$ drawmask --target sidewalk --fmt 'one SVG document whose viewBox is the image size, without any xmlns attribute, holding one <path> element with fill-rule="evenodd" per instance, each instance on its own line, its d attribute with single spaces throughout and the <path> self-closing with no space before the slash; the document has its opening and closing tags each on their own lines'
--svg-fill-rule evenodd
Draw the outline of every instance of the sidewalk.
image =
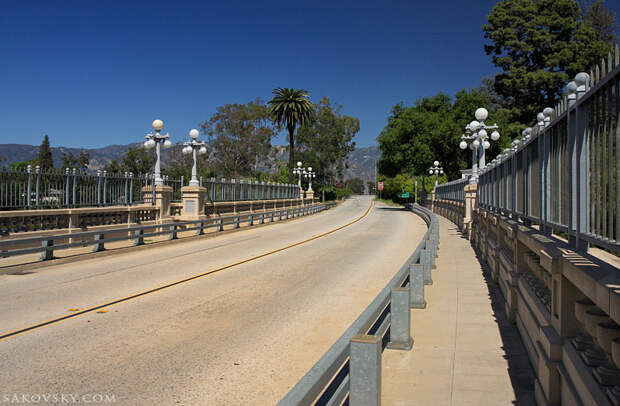
<svg viewBox="0 0 620 406">
<path fill-rule="evenodd" d="M 412 334 L 415 345 L 411 351 L 386 350 L 383 354 L 382 405 L 535 405 L 533 390 L 534 375 L 516 327 L 506 320 L 499 289 L 483 272 L 475 253 L 468 240 L 463 238 L 455 225 L 439 215 L 440 221 L 440 245 L 437 267 L 432 273 L 433 285 L 425 287 L 427 309 L 412 309 Z"/>
</svg>

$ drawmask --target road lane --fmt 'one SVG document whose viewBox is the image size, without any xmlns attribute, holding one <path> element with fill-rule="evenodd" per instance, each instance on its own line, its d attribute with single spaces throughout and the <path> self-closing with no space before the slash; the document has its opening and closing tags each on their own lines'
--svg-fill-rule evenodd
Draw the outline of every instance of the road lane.
<svg viewBox="0 0 620 406">
<path fill-rule="evenodd" d="M 108 313 L 92 313 L 0 342 L 0 355 L 3 367 L 0 371 L 0 393 L 111 393 L 123 404 L 268 404 L 277 402 L 332 344 L 389 280 L 417 245 L 425 229 L 423 221 L 411 213 L 377 206 L 366 218 L 336 233 L 219 273 L 105 309 Z M 292 222 L 133 254 L 126 254 L 46 269 L 34 275 L 0 277 L 2 331 L 35 320 L 66 313 L 67 308 L 91 305 L 137 290 L 154 286 L 310 237 L 347 223 L 363 214 L 369 203 L 368 198 L 358 197 L 331 211 Z"/>
</svg>

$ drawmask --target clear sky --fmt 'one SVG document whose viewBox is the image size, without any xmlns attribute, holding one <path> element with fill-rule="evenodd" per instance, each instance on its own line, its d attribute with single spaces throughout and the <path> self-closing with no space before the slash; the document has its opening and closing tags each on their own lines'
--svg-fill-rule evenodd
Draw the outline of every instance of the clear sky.
<svg viewBox="0 0 620 406">
<path fill-rule="evenodd" d="M 43 134 L 49 134 L 52 146 L 93 147 L 143 141 L 153 119 L 161 117 L 175 142 L 187 138 L 188 131 L 210 117 L 217 107 L 229 103 L 245 103 L 259 97 L 267 102 L 274 87 L 291 87 L 309 89 L 314 102 L 324 95 L 343 105 L 343 112 L 361 119 L 361 130 L 356 139 L 358 146 L 374 145 L 392 105 L 400 101 L 410 104 L 418 99 L 441 91 L 452 95 L 460 89 L 478 86 L 481 78 L 496 71 L 482 49 L 485 42 L 481 28 L 496 1 L 285 1 L 144 1 L 48 0 L 44 1 L 0 0 L 0 101 L 1 143 L 40 144 Z M 620 15 L 620 2 L 607 1 L 607 5 Z"/>
</svg>

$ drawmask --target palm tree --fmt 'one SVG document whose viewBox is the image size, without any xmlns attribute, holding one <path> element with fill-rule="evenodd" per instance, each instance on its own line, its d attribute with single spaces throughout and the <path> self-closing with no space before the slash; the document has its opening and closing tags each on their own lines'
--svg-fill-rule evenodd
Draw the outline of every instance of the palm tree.
<svg viewBox="0 0 620 406">
<path fill-rule="evenodd" d="M 273 90 L 274 97 L 268 103 L 269 107 L 269 111 L 275 124 L 280 128 L 284 125 L 288 131 L 289 139 L 289 182 L 294 183 L 293 175 L 294 161 L 294 134 L 296 128 L 310 122 L 314 114 L 314 106 L 308 98 L 308 92 L 302 89 L 284 88 L 277 88 Z"/>
</svg>

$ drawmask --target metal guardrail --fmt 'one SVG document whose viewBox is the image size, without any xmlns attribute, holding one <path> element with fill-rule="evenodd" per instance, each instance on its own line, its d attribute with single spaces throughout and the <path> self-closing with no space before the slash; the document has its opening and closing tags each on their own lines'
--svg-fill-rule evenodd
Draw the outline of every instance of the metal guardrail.
<svg viewBox="0 0 620 406">
<path fill-rule="evenodd" d="M 404 349 L 411 349 L 412 342 L 410 332 L 410 308 L 424 308 L 426 304 L 424 300 L 424 285 L 432 283 L 431 276 L 431 269 L 435 264 L 439 239 L 439 226 L 437 218 L 431 211 L 421 206 L 415 204 L 406 206 L 425 220 L 428 229 L 418 246 L 403 266 L 364 311 L 336 342 L 279 403 L 280 406 L 305 405 L 340 405 L 348 401 L 355 404 L 374 405 L 380 404 L 381 383 L 380 379 L 381 353 L 385 348 Z"/>
<path fill-rule="evenodd" d="M 590 242 L 616 253 L 620 253 L 620 97 L 620 51 L 616 45 L 615 51 L 588 75 L 580 74 L 567 87 L 570 91 L 554 109 L 548 109 L 538 120 L 530 135 L 499 157 L 500 161 L 487 166 L 478 178 L 478 207 L 539 225 L 541 232 L 548 235 L 557 230 L 567 234 L 571 248 L 580 251 L 586 251 Z"/>
<path fill-rule="evenodd" d="M 267 221 L 274 222 L 276 218 L 280 221 L 286 219 L 313 214 L 333 207 L 337 203 L 325 203 L 316 205 L 274 210 L 266 212 L 241 214 L 232 216 L 202 220 L 186 221 L 153 225 L 126 227 L 95 231 L 26 238 L 0 240 L 0 257 L 8 257 L 41 252 L 41 261 L 53 259 L 55 250 L 89 246 L 93 245 L 93 252 L 105 251 L 105 243 L 130 240 L 134 239 L 134 245 L 144 245 L 144 238 L 169 234 L 169 240 L 177 239 L 180 232 L 196 231 L 196 235 L 202 235 L 208 228 L 216 228 L 216 232 L 223 231 L 224 227 L 230 225 L 238 229 L 244 222 L 251 226 L 257 223 L 263 224 Z M 10 247 L 41 243 L 41 247 L 14 249 Z M 55 241 L 75 240 L 77 239 L 82 241 L 64 243 L 55 245 Z M 104 235 L 115 234 L 126 233 L 127 235 L 108 237 Z M 90 240 L 81 240 L 86 238 Z"/>
<path fill-rule="evenodd" d="M 459 179 L 439 185 L 435 189 L 435 197 L 439 199 L 456 201 L 461 202 L 465 202 L 465 195 L 464 188 L 470 181 L 466 178 Z"/>
</svg>

